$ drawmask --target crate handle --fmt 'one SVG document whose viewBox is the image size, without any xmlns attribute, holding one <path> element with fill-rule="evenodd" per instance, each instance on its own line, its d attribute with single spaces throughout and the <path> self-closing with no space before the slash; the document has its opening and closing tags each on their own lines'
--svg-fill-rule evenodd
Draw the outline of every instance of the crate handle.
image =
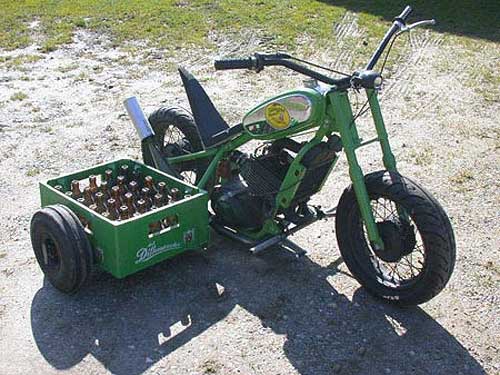
<svg viewBox="0 0 500 375">
<path fill-rule="evenodd" d="M 178 215 L 174 214 L 170 214 L 159 220 L 156 220 L 148 224 L 149 229 L 148 238 L 152 238 L 163 234 L 171 231 L 175 229 L 180 227 Z"/>
</svg>

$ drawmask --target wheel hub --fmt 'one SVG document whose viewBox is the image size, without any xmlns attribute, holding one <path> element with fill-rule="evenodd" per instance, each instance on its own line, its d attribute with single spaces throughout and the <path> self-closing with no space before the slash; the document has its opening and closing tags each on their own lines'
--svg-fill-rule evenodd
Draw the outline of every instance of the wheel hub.
<svg viewBox="0 0 500 375">
<path fill-rule="evenodd" d="M 60 253 L 58 248 L 53 239 L 48 237 L 43 240 L 41 244 L 41 248 L 43 260 L 43 264 L 45 268 L 48 272 L 53 272 L 57 270 L 60 266 Z"/>
<path fill-rule="evenodd" d="M 398 262 L 402 257 L 411 253 L 416 245 L 416 240 L 413 226 L 406 221 L 402 222 L 398 218 L 390 220 L 386 220 L 377 224 L 377 228 L 384 243 L 384 250 L 375 250 L 377 257 L 387 262 Z"/>
</svg>

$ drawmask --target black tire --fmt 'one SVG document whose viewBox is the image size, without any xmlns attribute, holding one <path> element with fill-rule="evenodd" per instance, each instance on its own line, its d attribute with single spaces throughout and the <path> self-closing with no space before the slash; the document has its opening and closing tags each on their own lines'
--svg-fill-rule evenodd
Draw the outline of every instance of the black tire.
<svg viewBox="0 0 500 375">
<path fill-rule="evenodd" d="M 385 261 L 379 256 L 386 257 L 381 253 L 376 253 L 369 245 L 352 185 L 343 192 L 337 208 L 336 229 L 338 245 L 342 256 L 347 266 L 355 278 L 373 295 L 400 306 L 408 306 L 421 304 L 436 296 L 445 286 L 450 278 L 455 264 L 456 248 L 454 236 L 450 221 L 442 207 L 431 194 L 411 180 L 393 172 L 381 171 L 365 175 L 365 181 L 373 210 L 381 202 L 392 202 L 395 207 L 403 208 L 409 217 L 409 227 L 413 233 L 413 247 L 404 255 L 398 260 L 390 259 Z M 407 280 L 397 272 L 397 278 L 394 269 L 405 264 L 411 274 Z M 411 264 L 414 256 L 422 259 L 421 268 Z M 393 209 L 392 216 L 397 220 L 398 213 Z M 381 219 L 376 216 L 377 225 L 383 225 Z M 422 244 L 418 245 L 417 233 Z M 415 276 L 413 271 L 419 271 Z M 392 278 L 388 276 L 392 272 Z M 386 206 L 382 203 L 385 211 Z"/>
<path fill-rule="evenodd" d="M 167 157 L 177 156 L 184 154 L 203 150 L 203 146 L 192 115 L 183 109 L 176 107 L 164 107 L 158 109 L 151 114 L 148 118 L 155 133 L 155 140 L 160 147 L 161 153 Z M 199 180 L 208 167 L 208 160 L 198 160 L 191 162 L 183 163 L 175 165 L 174 169 L 179 173 L 179 177 L 193 184 L 199 181 Z M 148 148 L 142 147 L 143 160 L 145 164 L 153 166 L 153 160 Z M 171 147 L 176 144 L 179 147 Z M 177 138 L 174 137 L 177 132 Z"/>
<path fill-rule="evenodd" d="M 32 246 L 37 260 L 43 272 L 49 281 L 54 287 L 62 292 L 69 294 L 77 292 L 85 283 L 91 274 L 94 261 L 92 248 L 81 223 L 75 214 L 69 209 L 62 205 L 52 205 L 39 210 L 32 216 L 30 231 Z"/>
</svg>

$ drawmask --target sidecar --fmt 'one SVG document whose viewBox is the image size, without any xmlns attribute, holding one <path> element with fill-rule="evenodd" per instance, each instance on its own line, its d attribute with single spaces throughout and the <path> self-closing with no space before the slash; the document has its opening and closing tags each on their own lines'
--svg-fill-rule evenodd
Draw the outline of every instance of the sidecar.
<svg viewBox="0 0 500 375">
<path fill-rule="evenodd" d="M 110 273 L 117 278 L 123 278 L 181 253 L 205 248 L 209 240 L 209 214 L 207 209 L 208 195 L 205 191 L 169 175 L 145 165 L 129 159 L 121 159 L 62 176 L 40 183 L 41 209 L 34 214 L 31 223 L 31 239 L 38 263 L 51 284 L 63 292 L 74 293 L 83 285 L 95 267 Z M 88 176 L 97 176 L 97 184 L 104 180 L 106 170 L 111 170 L 115 176 L 120 173 L 121 166 L 127 166 L 129 171 L 141 176 L 151 176 L 156 183 L 162 182 L 169 188 L 180 192 L 182 198 L 125 219 L 112 220 L 70 196 L 72 181 L 79 181 L 84 187 L 88 182 Z"/>
</svg>

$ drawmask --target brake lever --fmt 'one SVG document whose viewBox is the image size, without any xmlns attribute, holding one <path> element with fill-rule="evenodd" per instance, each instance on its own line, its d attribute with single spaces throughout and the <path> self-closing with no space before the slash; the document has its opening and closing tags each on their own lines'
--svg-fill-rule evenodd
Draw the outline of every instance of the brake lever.
<svg viewBox="0 0 500 375">
<path fill-rule="evenodd" d="M 417 27 L 428 25 L 436 25 L 436 20 L 434 19 L 430 19 L 432 20 L 425 20 L 419 21 L 409 25 L 403 25 L 397 35 L 399 35 L 405 32 L 408 32 L 413 29 Z"/>
</svg>

